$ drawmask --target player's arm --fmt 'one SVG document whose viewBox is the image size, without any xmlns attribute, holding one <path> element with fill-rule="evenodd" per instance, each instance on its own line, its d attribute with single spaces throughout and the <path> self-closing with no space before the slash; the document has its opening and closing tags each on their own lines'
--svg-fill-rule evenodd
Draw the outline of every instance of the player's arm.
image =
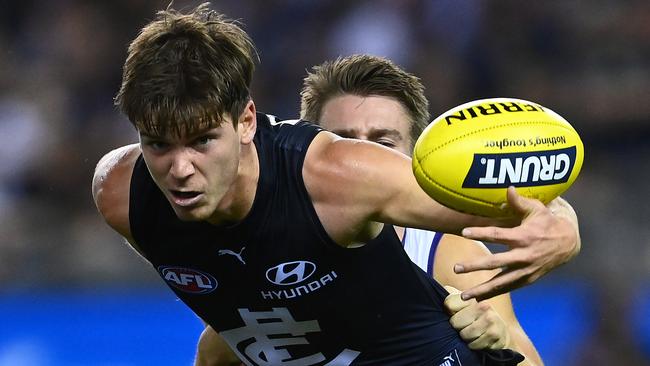
<svg viewBox="0 0 650 366">
<path fill-rule="evenodd" d="M 503 225 L 515 225 L 517 220 L 501 220 L 475 216 L 458 212 L 443 206 L 431 198 L 418 186 L 411 169 L 410 158 L 396 151 L 370 142 L 350 139 L 342 139 L 328 132 L 319 133 L 310 146 L 305 159 L 303 174 L 306 187 L 324 223 L 329 234 L 335 241 L 344 246 L 355 239 L 357 234 L 363 233 L 368 222 L 386 222 L 406 227 L 413 227 L 459 234 L 462 229 L 469 226 Z M 351 227 L 358 232 L 348 233 Z"/>
<path fill-rule="evenodd" d="M 355 140 L 341 139 L 330 133 L 323 132 L 316 136 L 307 153 L 303 171 L 304 182 L 319 216 L 329 235 L 339 244 L 345 246 L 366 240 L 377 234 L 377 227 L 371 227 L 371 222 L 385 222 L 402 226 L 456 233 L 469 226 L 470 232 L 463 231 L 465 235 L 474 239 L 502 243 L 512 247 L 508 252 L 495 254 L 484 260 L 463 263 L 463 267 L 457 267 L 458 272 L 488 269 L 509 268 L 488 281 L 465 292 L 466 297 L 476 297 L 485 298 L 495 296 L 530 283 L 557 266 L 575 256 L 578 245 L 577 221 L 573 222 L 563 215 L 555 214 L 540 202 L 519 196 L 513 189 L 509 190 L 508 199 L 518 216 L 510 220 L 479 217 L 457 212 L 441 205 L 431 198 L 419 187 L 412 173 L 410 158 L 398 152 L 372 143 Z M 515 225 L 520 222 L 519 226 L 508 228 L 502 227 Z"/>
<path fill-rule="evenodd" d="M 238 366 L 243 364 L 240 361 L 222 337 L 210 326 L 206 325 L 205 329 L 201 334 L 197 348 L 197 353 L 194 365 L 197 366 Z"/>
<path fill-rule="evenodd" d="M 130 144 L 111 151 L 101 158 L 96 167 L 92 183 L 92 193 L 95 204 L 98 210 L 108 225 L 125 238 L 138 253 L 140 252 L 131 234 L 129 219 L 129 196 L 131 175 L 136 161 L 140 153 L 140 149 L 139 144 Z"/>
<path fill-rule="evenodd" d="M 463 301 L 458 294 L 450 290 L 450 295 L 445 301 L 446 308 L 453 314 L 450 322 L 472 349 L 500 349 L 507 348 L 515 350 L 525 356 L 525 361 L 519 365 L 534 366 L 544 365 L 536 349 L 521 326 L 515 314 L 509 293 L 478 302 L 474 300 Z M 437 248 L 434 263 L 434 278 L 439 282 L 457 289 L 462 290 L 475 286 L 488 280 L 495 275 L 494 271 L 481 271 L 464 274 L 456 274 L 453 270 L 453 264 L 460 261 L 489 256 L 490 252 L 482 243 L 451 235 L 444 235 Z"/>
</svg>

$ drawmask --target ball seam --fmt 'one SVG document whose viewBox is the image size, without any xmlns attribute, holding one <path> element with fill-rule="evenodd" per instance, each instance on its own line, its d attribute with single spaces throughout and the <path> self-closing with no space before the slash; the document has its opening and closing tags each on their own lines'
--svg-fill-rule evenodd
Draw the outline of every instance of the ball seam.
<svg viewBox="0 0 650 366">
<path fill-rule="evenodd" d="M 574 131 L 567 126 L 559 125 L 551 122 L 539 121 L 526 121 L 522 122 L 510 122 L 510 123 L 497 126 L 493 126 L 487 127 L 467 133 L 466 133 L 444 143 L 428 152 L 418 160 L 424 160 L 431 154 L 441 148 L 458 140 L 474 134 L 486 131 L 500 128 L 505 127 L 509 127 L 517 124 L 521 125 L 522 124 L 527 125 L 534 124 L 549 125 L 561 127 L 570 131 Z"/>
</svg>

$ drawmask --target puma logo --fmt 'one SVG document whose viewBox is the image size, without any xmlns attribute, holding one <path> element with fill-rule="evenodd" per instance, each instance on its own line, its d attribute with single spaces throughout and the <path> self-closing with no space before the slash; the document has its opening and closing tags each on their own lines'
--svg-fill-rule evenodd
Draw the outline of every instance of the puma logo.
<svg viewBox="0 0 650 366">
<path fill-rule="evenodd" d="M 218 251 L 218 255 L 231 255 L 236 257 L 241 263 L 245 265 L 246 264 L 244 260 L 243 261 L 242 252 L 244 251 L 245 247 L 242 247 L 239 253 L 233 251 L 229 249 L 222 249 Z"/>
<path fill-rule="evenodd" d="M 438 366 L 453 366 L 455 365 L 462 366 L 462 363 L 458 355 L 458 353 L 456 349 L 454 349 L 451 353 L 443 358 L 443 362 Z M 454 360 L 454 356 L 455 354 L 455 358 Z"/>
</svg>

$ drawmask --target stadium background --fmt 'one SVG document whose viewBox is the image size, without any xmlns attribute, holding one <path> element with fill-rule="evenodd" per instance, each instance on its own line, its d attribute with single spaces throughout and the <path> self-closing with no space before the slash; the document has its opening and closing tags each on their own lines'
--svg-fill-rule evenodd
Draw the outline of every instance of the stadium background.
<svg viewBox="0 0 650 366">
<path fill-rule="evenodd" d="M 552 108 L 572 122 L 585 141 L 586 159 L 581 177 L 565 196 L 580 214 L 583 247 L 580 257 L 513 295 L 517 314 L 548 365 L 650 365 L 650 158 L 650 2 L 642 0 L 549 1 L 411 0 L 339 1 L 331 0 L 213 1 L 214 8 L 242 21 L 258 46 L 261 62 L 254 80 L 253 95 L 259 110 L 290 118 L 297 116 L 302 76 L 308 67 L 338 55 L 365 52 L 386 56 L 423 78 L 434 116 L 455 105 L 482 97 L 508 96 L 532 100 Z M 96 160 L 110 149 L 136 140 L 131 126 L 114 108 L 111 101 L 118 88 L 127 44 L 167 1 L 0 0 L 0 365 L 190 365 L 201 324 L 164 286 L 155 273 L 100 221 L 91 200 L 90 181 Z M 176 1 L 175 8 L 194 6 L 199 2 Z"/>
</svg>

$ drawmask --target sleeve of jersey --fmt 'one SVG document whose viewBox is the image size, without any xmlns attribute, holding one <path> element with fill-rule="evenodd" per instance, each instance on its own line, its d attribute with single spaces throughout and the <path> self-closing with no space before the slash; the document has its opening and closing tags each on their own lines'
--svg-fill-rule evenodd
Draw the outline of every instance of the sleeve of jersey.
<svg viewBox="0 0 650 366">
<path fill-rule="evenodd" d="M 311 143 L 317 134 L 323 130 L 320 127 L 304 121 L 299 120 L 288 123 L 282 123 L 273 127 L 277 128 L 274 144 L 274 163 L 276 172 L 278 172 L 278 183 L 286 186 L 282 189 L 288 190 L 295 195 L 302 196 L 304 202 L 310 201 L 304 185 L 302 170 L 306 153 Z"/>
<path fill-rule="evenodd" d="M 279 129 L 277 136 L 277 142 L 280 147 L 289 151 L 295 151 L 305 153 L 307 149 L 316 135 L 323 130 L 321 127 L 302 120 L 289 120 L 287 121 L 280 122 L 275 126 Z"/>
</svg>

